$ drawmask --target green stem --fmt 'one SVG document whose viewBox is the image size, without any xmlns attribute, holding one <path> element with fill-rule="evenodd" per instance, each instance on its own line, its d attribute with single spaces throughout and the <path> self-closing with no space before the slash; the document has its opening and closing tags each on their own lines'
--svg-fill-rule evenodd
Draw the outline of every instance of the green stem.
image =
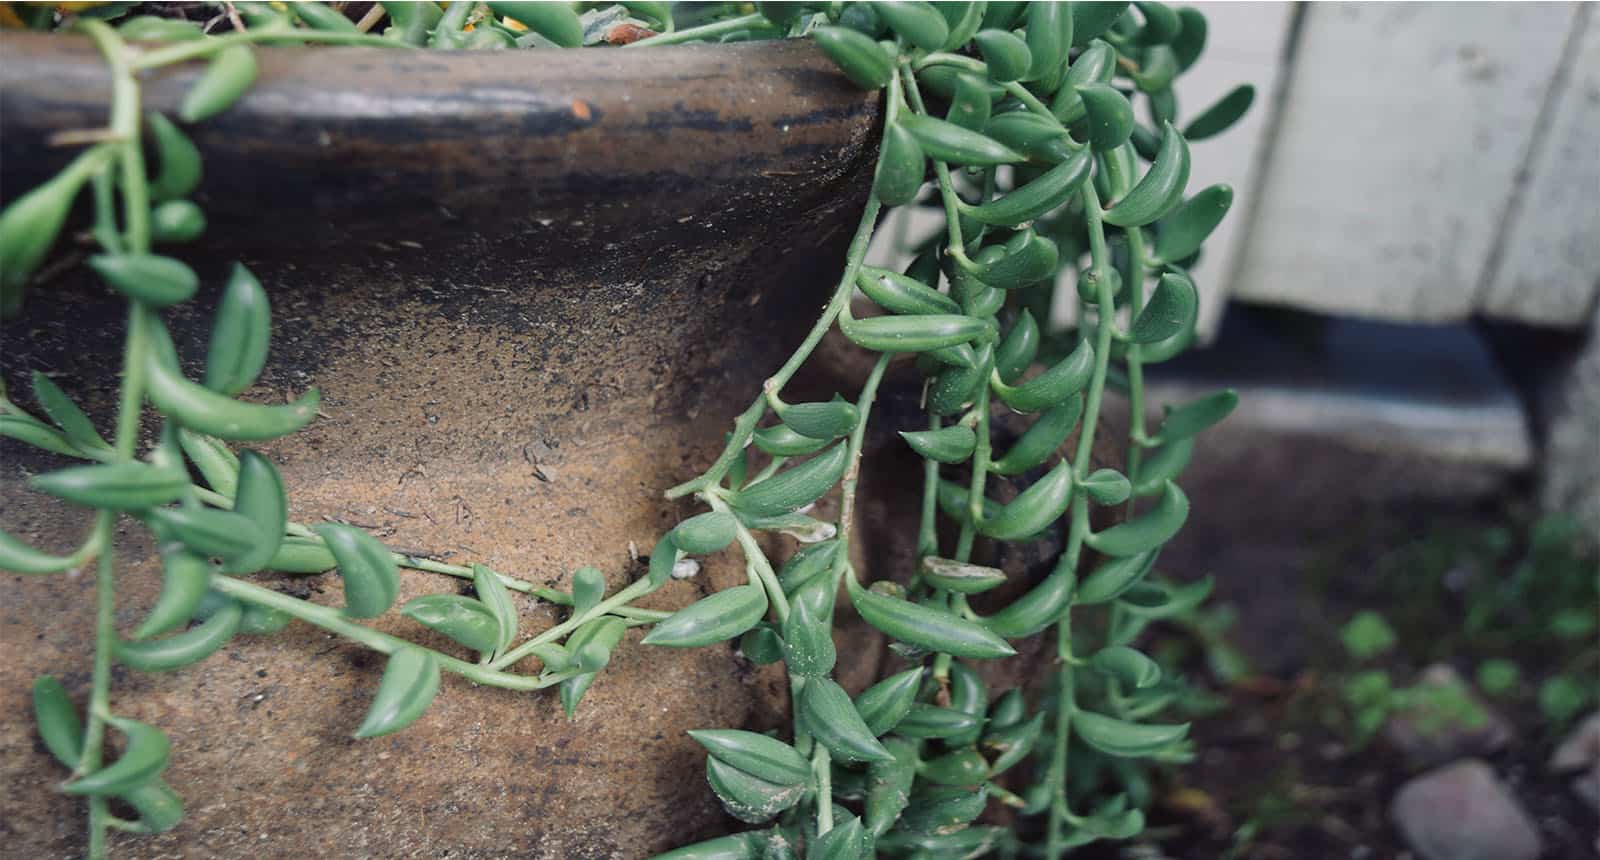
<svg viewBox="0 0 1600 860">
<path fill-rule="evenodd" d="M 922 558 L 938 554 L 937 521 L 937 496 L 939 480 L 939 464 L 936 460 L 925 458 L 923 462 L 924 483 L 918 541 L 918 569 L 914 575 L 913 583 L 920 577 L 920 565 Z M 929 415 L 929 430 L 939 430 L 942 423 L 938 415 Z"/>
<path fill-rule="evenodd" d="M 1141 349 L 1140 344 L 1129 342 L 1126 346 L 1126 363 L 1129 385 L 1129 441 L 1127 453 L 1127 478 L 1137 486 L 1145 447 L 1140 441 L 1146 439 L 1146 410 Z M 1132 228 L 1124 231 L 1129 243 L 1130 271 L 1128 287 L 1129 295 L 1129 319 L 1136 319 L 1143 307 L 1145 270 L 1149 256 L 1142 228 Z M 1123 168 L 1124 158 L 1113 157 L 1105 159 L 1114 196 L 1120 199 L 1129 189 L 1133 180 Z M 1136 496 L 1130 496 L 1127 503 L 1127 514 L 1132 516 L 1136 501 Z M 1125 150 L 1124 157 L 1130 157 L 1131 144 L 1122 144 Z"/>
<path fill-rule="evenodd" d="M 972 265 L 967 258 L 960 225 L 959 202 L 948 166 L 945 162 L 931 158 L 946 215 L 946 229 L 950 240 L 947 252 L 966 268 Z M 909 63 L 901 63 L 901 74 L 904 93 L 912 109 L 919 114 L 928 115 Z"/>
<path fill-rule="evenodd" d="M 1108 368 L 1115 309 L 1110 279 L 1105 276 L 1111 266 L 1100 209 L 1100 202 L 1092 181 L 1085 181 L 1083 188 L 1085 215 L 1089 234 L 1092 265 L 1097 276 L 1099 316 L 1096 328 L 1095 361 L 1073 466 L 1075 480 L 1080 486 L 1088 471 Z M 1063 824 L 1072 817 L 1065 794 L 1067 758 L 1071 719 L 1076 707 L 1072 654 L 1071 607 L 1070 603 L 1057 622 L 1058 682 L 1059 690 L 1052 756 L 1047 777 L 1052 799 L 1045 857 L 1058 860 L 1065 851 Z M 1076 571 L 1089 526 L 1088 497 L 1080 488 L 1075 491 L 1067 545 L 1060 563 Z M 1080 328 L 1087 322 L 1081 317 Z"/>
<path fill-rule="evenodd" d="M 850 542 L 852 538 L 861 455 L 866 431 L 878 388 L 893 354 L 881 353 L 864 383 L 857 404 L 859 419 L 849 439 L 848 464 L 841 486 L 841 502 L 837 530 L 838 549 L 830 572 L 833 582 L 833 589 L 837 591 L 849 562 Z"/>
<path fill-rule="evenodd" d="M 127 250 L 135 254 L 149 249 L 148 192 L 139 137 L 140 89 L 129 68 L 125 45 L 108 25 L 94 20 L 85 27 L 105 57 L 113 78 L 111 129 L 120 139 L 117 153 L 122 171 Z M 97 771 L 103 763 L 111 674 L 111 655 L 116 641 L 115 556 L 113 541 L 116 512 L 103 509 L 97 513 L 91 542 L 98 550 L 96 580 L 95 654 L 83 751 L 75 775 Z M 118 462 L 132 462 L 136 452 L 144 382 L 146 310 L 139 302 L 130 302 L 123 360 L 123 375 L 113 448 Z M 104 798 L 89 799 L 88 857 L 95 860 L 105 856 L 110 807 Z M 110 203 L 103 195 L 96 203 Z"/>
<path fill-rule="evenodd" d="M 780 625 L 787 620 L 789 613 L 789 602 L 770 563 L 751 532 L 742 523 L 737 526 L 736 538 L 756 579 L 756 583 L 762 586 L 766 592 L 775 619 Z M 712 496 L 714 509 L 726 511 L 725 503 Z"/>
<path fill-rule="evenodd" d="M 812 754 L 812 769 L 816 787 L 817 835 L 821 836 L 831 830 L 833 825 L 830 754 L 826 746 L 820 743 L 815 745 Z"/>
<path fill-rule="evenodd" d="M 241 601 L 277 610 L 296 618 L 342 636 L 381 653 L 392 654 L 400 649 L 421 647 L 407 640 L 387 634 L 348 620 L 340 610 L 291 597 L 246 581 L 215 573 L 210 581 L 213 590 Z M 556 685 L 572 674 L 558 674 L 542 678 L 498 671 L 495 665 L 483 666 L 435 652 L 441 669 L 461 675 L 476 683 L 514 690 L 536 690 Z"/>
<path fill-rule="evenodd" d="M 400 41 L 366 34 L 290 28 L 234 32 L 168 46 L 142 53 L 131 61 L 131 68 L 137 72 L 191 60 L 213 56 L 222 49 L 231 45 L 279 42 L 310 43 L 339 46 L 356 46 L 394 48 L 411 47 Z"/>
<path fill-rule="evenodd" d="M 768 18 L 759 13 L 751 13 L 746 15 L 702 25 L 696 27 L 659 34 L 622 46 L 626 48 L 677 44 L 714 38 L 740 30 L 769 24 Z"/>
<path fill-rule="evenodd" d="M 490 669 L 498 670 L 513 665 L 531 654 L 538 645 L 557 640 L 588 621 L 601 616 L 636 599 L 656 590 L 647 578 L 641 578 L 582 613 L 577 613 L 566 621 L 552 627 L 488 664 Z"/>
<path fill-rule="evenodd" d="M 847 253 L 846 266 L 832 297 L 806 337 L 782 367 L 764 383 L 762 392 L 736 420 L 734 429 L 722 453 L 712 465 L 698 477 L 667 490 L 664 497 L 674 499 L 699 492 L 720 482 L 749 441 L 768 407 L 767 392 L 778 393 L 793 376 L 829 330 L 854 293 L 856 275 L 864 259 L 881 206 L 876 194 L 871 194 Z"/>
</svg>

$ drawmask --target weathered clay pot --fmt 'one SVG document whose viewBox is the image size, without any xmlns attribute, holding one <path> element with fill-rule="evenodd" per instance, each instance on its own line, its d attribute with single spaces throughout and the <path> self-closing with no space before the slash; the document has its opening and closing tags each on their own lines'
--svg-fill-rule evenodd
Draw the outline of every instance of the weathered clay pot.
<svg viewBox="0 0 1600 860">
<path fill-rule="evenodd" d="M 660 491 L 710 463 L 732 418 L 800 336 L 835 277 L 870 177 L 877 107 L 806 44 L 474 55 L 356 50 L 261 50 L 262 78 L 240 106 L 192 130 L 208 162 L 200 195 L 213 224 L 203 245 L 181 250 L 211 287 L 169 321 L 193 369 L 225 267 L 242 258 L 270 288 L 275 310 L 275 347 L 266 377 L 248 396 L 266 401 L 318 385 L 325 413 L 304 433 L 263 447 L 283 471 L 297 522 L 336 517 L 370 528 L 393 547 L 479 561 L 528 580 L 564 584 L 575 566 L 596 564 L 615 588 L 641 574 L 629 545 L 643 552 L 693 505 L 663 502 Z M 554 695 L 476 688 L 451 675 L 431 710 L 406 732 L 369 742 L 350 739 L 379 677 L 380 657 L 302 624 L 274 637 L 238 639 L 200 665 L 162 676 L 116 671 L 114 709 L 169 729 L 175 748 L 168 780 L 187 800 L 186 821 L 164 836 L 114 838 L 116 856 L 640 857 L 729 827 L 700 775 L 702 753 L 683 731 L 702 726 L 769 728 L 787 719 L 782 674 L 750 666 L 726 646 L 684 652 L 624 645 L 569 722 Z M 0 579 L 0 842 L 9 856 L 66 857 L 82 851 L 83 806 L 53 791 L 64 774 L 34 738 L 27 689 L 37 674 L 56 673 L 82 702 L 90 674 L 92 575 Z M 98 55 L 72 38 L 0 38 L 1 155 L 8 198 L 44 176 L 68 154 L 42 145 L 49 131 L 102 125 L 109 88 Z M 22 403 L 30 371 L 48 371 L 108 427 L 123 307 L 77 268 L 36 283 L 21 316 L 4 324 L 4 380 Z M 25 478 L 61 462 L 8 442 L 0 446 L 0 527 L 46 548 L 64 550 L 86 533 L 88 515 L 24 491 Z M 141 528 L 120 530 L 119 625 L 126 631 L 153 601 L 159 581 Z M 734 558 L 714 557 L 702 577 L 666 587 L 646 604 L 673 608 L 743 577 Z M 147 104 L 170 109 L 195 71 L 184 69 L 147 80 Z M 263 580 L 325 604 L 340 599 L 336 577 Z M 447 577 L 404 572 L 402 598 L 462 587 Z M 549 607 L 522 600 L 524 629 L 538 630 L 560 617 Z M 387 616 L 379 628 L 426 640 L 419 626 Z"/>
</svg>

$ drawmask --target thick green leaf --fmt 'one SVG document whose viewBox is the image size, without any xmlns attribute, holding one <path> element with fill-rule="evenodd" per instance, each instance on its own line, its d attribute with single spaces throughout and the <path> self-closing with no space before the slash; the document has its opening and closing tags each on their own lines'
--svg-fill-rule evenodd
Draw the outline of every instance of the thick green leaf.
<svg viewBox="0 0 1600 860">
<path fill-rule="evenodd" d="M 253 385 L 264 366 L 268 353 L 270 337 L 270 304 L 264 289 L 252 273 L 242 265 L 234 265 L 216 313 L 206 358 L 205 387 L 225 395 L 234 395 Z"/>
<path fill-rule="evenodd" d="M 178 470 L 154 466 L 140 462 L 75 466 L 36 476 L 28 480 L 31 488 L 81 506 L 130 511 L 140 511 L 174 501 L 189 490 L 188 476 Z"/>
<path fill-rule="evenodd" d="M 1024 156 L 984 135 L 943 120 L 918 114 L 901 117 L 900 123 L 914 136 L 925 155 L 936 160 L 959 165 L 990 166 L 1024 161 Z"/>
<path fill-rule="evenodd" d="M 1099 672 L 1116 679 L 1127 688 L 1137 689 L 1152 686 L 1160 680 L 1162 674 L 1159 665 L 1145 654 L 1125 645 L 1118 645 L 1103 649 L 1090 658 L 1090 665 Z"/>
<path fill-rule="evenodd" d="M 921 569 L 923 580 L 934 587 L 965 594 L 983 593 L 1006 582 L 1006 574 L 1000 569 L 931 556 L 924 556 Z"/>
<path fill-rule="evenodd" d="M 715 758 L 733 767 L 770 782 L 782 785 L 804 784 L 809 780 L 811 773 L 810 764 L 791 745 L 766 735 L 741 730 L 723 729 L 689 730 L 689 735 Z"/>
<path fill-rule="evenodd" d="M 807 678 L 799 696 L 798 709 L 803 725 L 812 733 L 813 737 L 835 755 L 845 760 L 870 762 L 891 760 L 892 756 L 876 739 L 844 690 L 827 677 Z"/>
<path fill-rule="evenodd" d="M 848 461 L 849 447 L 840 442 L 828 450 L 798 466 L 787 469 L 759 483 L 728 495 L 730 506 L 742 513 L 757 516 L 771 516 L 796 510 L 815 501 L 830 489 L 842 476 Z"/>
<path fill-rule="evenodd" d="M 1169 408 L 1157 433 L 1157 438 L 1163 443 L 1194 436 L 1225 419 L 1238 404 L 1238 395 L 1233 389 L 1225 389 L 1174 408 Z"/>
<path fill-rule="evenodd" d="M 792 677 L 813 677 L 826 676 L 834 667 L 837 656 L 831 633 L 831 625 L 828 613 L 819 613 L 813 610 L 814 599 L 795 599 L 781 629 L 785 662 Z M 831 591 L 831 584 L 826 578 L 817 578 L 803 591 L 824 590 Z"/>
<path fill-rule="evenodd" d="M 882 736 L 893 730 L 914 705 L 924 670 L 920 666 L 899 673 L 875 684 L 864 691 L 854 700 L 855 706 L 874 736 Z"/>
<path fill-rule="evenodd" d="M 166 638 L 136 642 L 118 641 L 112 653 L 118 662 L 140 671 L 149 672 L 168 671 L 190 665 L 211 655 L 224 646 L 238 631 L 242 620 L 243 608 L 238 602 L 231 600 L 202 623 L 183 632 Z"/>
<path fill-rule="evenodd" d="M 863 588 L 848 576 L 846 582 L 853 605 L 865 621 L 894 639 L 955 656 L 986 659 L 1013 655 L 1016 651 L 1002 639 L 983 626 L 942 610 L 879 594 Z"/>
<path fill-rule="evenodd" d="M 1165 725 L 1161 724 L 1141 724 L 1123 721 L 1090 711 L 1080 710 L 1073 714 L 1071 724 L 1073 729 L 1082 740 L 1090 746 L 1109 755 L 1121 757 L 1144 757 L 1159 751 L 1183 738 L 1188 729 L 1188 724 Z"/>
<path fill-rule="evenodd" d="M 432 652 L 419 648 L 405 647 L 396 651 L 390 656 L 378 689 L 363 721 L 354 734 L 356 738 L 372 738 L 397 732 L 414 722 L 426 709 L 438 691 L 441 678 L 437 659 Z"/>
<path fill-rule="evenodd" d="M 1004 506 L 997 514 L 978 523 L 978 531 L 987 536 L 1001 540 L 1019 540 L 1036 534 L 1062 516 L 1071 504 L 1074 484 L 1071 466 L 1064 458 L 1041 478 Z"/>
<path fill-rule="evenodd" d="M 256 60 L 250 45 L 234 44 L 223 48 L 216 53 L 205 70 L 183 99 L 177 115 L 185 122 L 192 123 L 211 117 L 229 108 L 253 84 L 258 72 Z"/>
<path fill-rule="evenodd" d="M 32 376 L 32 388 L 35 399 L 48 417 L 57 425 L 68 440 L 83 451 L 110 450 L 110 446 L 97 431 L 88 417 L 55 383 L 42 373 L 35 371 Z"/>
<path fill-rule="evenodd" d="M 1103 214 L 1105 222 L 1122 227 L 1137 227 L 1156 221 L 1180 204 L 1190 171 L 1190 156 L 1188 146 L 1183 137 L 1168 122 L 1165 126 L 1161 147 L 1149 170 L 1129 192 L 1113 203 Z"/>
<path fill-rule="evenodd" d="M 1184 260 L 1195 253 L 1228 212 L 1233 199 L 1232 187 L 1225 184 L 1215 184 L 1202 189 L 1158 223 L 1154 252 L 1157 258 L 1169 262 Z"/>
<path fill-rule="evenodd" d="M 266 567 L 276 554 L 283 541 L 288 515 L 287 500 L 281 478 L 277 470 L 265 456 L 246 449 L 240 453 L 234 512 L 250 520 L 257 528 L 259 539 L 247 550 L 229 558 L 222 570 L 226 573 L 251 573 Z"/>
<path fill-rule="evenodd" d="M 367 618 L 379 616 L 390 607 L 398 594 L 399 581 L 396 563 L 385 546 L 366 532 L 348 525 L 325 522 L 314 527 L 336 559 L 343 581 L 346 606 L 345 615 L 357 618 Z"/>
<path fill-rule="evenodd" d="M 1106 555 L 1117 557 L 1135 556 L 1158 548 L 1178 532 L 1188 515 L 1189 505 L 1187 497 L 1177 485 L 1169 481 L 1156 505 L 1146 512 L 1133 519 L 1087 537 L 1086 542 L 1090 547 Z"/>
<path fill-rule="evenodd" d="M 958 424 L 934 430 L 920 431 L 901 431 L 900 435 L 912 449 L 924 458 L 943 463 L 957 463 L 964 462 L 971 457 L 976 445 L 976 437 L 972 428 Z"/>
<path fill-rule="evenodd" d="M 804 794 L 805 786 L 801 784 L 779 784 L 770 782 L 738 769 L 714 757 L 708 757 L 706 766 L 708 782 L 729 814 L 747 823 L 760 823 L 770 819 L 796 803 Z"/>
<path fill-rule="evenodd" d="M 504 652 L 516 636 L 519 620 L 519 615 L 509 591 L 497 573 L 481 564 L 474 564 L 472 568 L 474 587 L 477 596 L 495 617 L 498 628 L 496 643 L 493 651 L 496 656 Z"/>
<path fill-rule="evenodd" d="M 472 650 L 484 653 L 492 653 L 498 645 L 501 630 L 499 621 L 489 607 L 477 600 L 454 594 L 422 595 L 409 601 L 400 608 L 402 614 Z"/>
<path fill-rule="evenodd" d="M 1185 128 L 1183 133 L 1184 137 L 1191 141 L 1203 140 L 1221 133 L 1230 127 L 1247 112 L 1254 100 L 1254 87 L 1249 84 L 1241 84 L 1222 97 L 1219 101 L 1196 116 Z"/>
<path fill-rule="evenodd" d="M 75 565 L 75 559 L 69 556 L 56 556 L 38 550 L 4 531 L 0 531 L 0 569 L 8 573 L 25 574 L 48 574 L 67 570 Z"/>
<path fill-rule="evenodd" d="M 755 625 L 767 611 L 768 601 L 766 594 L 759 586 L 745 585 L 728 588 L 693 603 L 654 625 L 649 634 L 642 640 L 643 644 L 685 648 L 705 646 L 737 637 Z"/>
<path fill-rule="evenodd" d="M 1150 298 L 1131 327 L 1129 333 L 1130 340 L 1137 344 L 1156 343 L 1191 329 L 1196 322 L 1198 310 L 1198 293 L 1193 283 L 1187 276 L 1177 272 L 1170 272 L 1162 276 Z"/>
<path fill-rule="evenodd" d="M 862 89 L 875 90 L 884 87 L 892 78 L 893 68 L 890 58 L 880 46 L 869 37 L 846 27 L 821 26 L 812 30 L 811 35 L 818 45 L 849 79 Z"/>
<path fill-rule="evenodd" d="M 127 741 L 123 754 L 113 763 L 61 786 L 60 790 L 67 794 L 100 797 L 115 796 L 134 790 L 156 779 L 166 767 L 170 758 L 170 741 L 160 729 L 145 723 L 115 716 L 107 716 L 106 722 L 125 736 Z"/>
</svg>

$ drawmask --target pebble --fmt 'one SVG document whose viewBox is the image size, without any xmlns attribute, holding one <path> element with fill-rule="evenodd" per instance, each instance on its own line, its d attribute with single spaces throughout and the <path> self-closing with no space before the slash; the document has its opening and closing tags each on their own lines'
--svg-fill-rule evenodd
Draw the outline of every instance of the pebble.
<svg viewBox="0 0 1600 860">
<path fill-rule="evenodd" d="M 1575 727 L 1557 747 L 1549 760 L 1548 767 L 1558 773 L 1581 771 L 1571 782 L 1572 790 L 1592 808 L 1600 808 L 1600 712 L 1595 712 Z"/>
<path fill-rule="evenodd" d="M 1488 764 L 1478 759 L 1467 759 L 1418 775 L 1400 788 L 1390 806 L 1390 816 L 1410 846 L 1426 860 L 1535 860 L 1542 851 L 1541 840 L 1532 820 L 1506 787 L 1497 778 Z"/>
<path fill-rule="evenodd" d="M 1445 707 L 1431 706 L 1427 703 L 1395 713 L 1386 721 L 1383 731 L 1386 741 L 1404 756 L 1413 768 L 1419 769 L 1446 763 L 1468 755 L 1485 756 L 1501 750 L 1513 739 L 1512 728 L 1505 718 L 1481 700 L 1453 668 L 1445 664 L 1433 664 L 1424 669 L 1417 678 L 1415 687 L 1455 691 L 1472 706 L 1466 717 Z"/>
</svg>

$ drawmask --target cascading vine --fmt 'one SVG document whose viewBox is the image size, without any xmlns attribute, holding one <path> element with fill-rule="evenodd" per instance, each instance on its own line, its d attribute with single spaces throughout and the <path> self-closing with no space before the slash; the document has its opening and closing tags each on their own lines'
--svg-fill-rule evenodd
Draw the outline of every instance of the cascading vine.
<svg viewBox="0 0 1600 860">
<path fill-rule="evenodd" d="M 162 778 L 171 747 L 161 729 L 115 715 L 110 706 L 111 664 L 162 672 L 203 660 L 237 635 L 265 635 L 302 620 L 389 656 L 358 738 L 398 732 L 424 713 L 448 671 L 482 684 L 529 691 L 555 686 L 570 715 L 631 627 L 649 627 L 643 645 L 693 648 L 737 639 L 746 660 L 784 664 L 794 698 L 792 739 L 711 727 L 690 733 L 708 751 L 707 779 L 731 816 L 762 827 L 669 852 L 671 858 L 1061 856 L 1080 844 L 1138 835 L 1150 789 L 1140 763 L 1185 760 L 1187 724 L 1159 721 L 1179 692 L 1157 663 L 1134 646 L 1149 622 L 1191 611 L 1209 592 L 1208 580 L 1179 585 L 1154 573 L 1160 548 L 1182 528 L 1190 502 L 1176 483 L 1199 433 L 1226 417 L 1237 399 L 1227 390 L 1167 409 L 1152 432 L 1144 401 L 1144 368 L 1181 353 L 1194 338 L 1198 293 L 1187 271 L 1232 202 L 1227 185 L 1186 195 L 1190 141 L 1222 132 L 1248 108 L 1253 91 L 1242 86 L 1178 130 L 1173 80 L 1199 57 L 1207 30 L 1199 12 L 1152 3 L 895 2 L 810 4 L 597 4 L 459 3 L 382 4 L 357 23 L 326 5 L 237 3 L 215 20 L 245 27 L 211 37 L 183 18 L 125 14 L 127 3 L 61 21 L 48 6 L 28 10 L 27 25 L 79 30 L 100 45 L 114 80 L 109 130 L 59 173 L 0 212 L 0 307 L 13 314 L 81 192 L 93 194 L 93 271 L 128 303 L 119 410 L 110 442 L 49 378 L 35 374 L 32 395 L 47 423 L 0 395 L 0 434 L 88 463 L 33 477 L 31 488 L 97 512 L 79 549 L 53 556 L 0 532 L 0 569 L 43 576 L 95 563 L 97 592 L 94 667 L 86 717 L 54 678 L 39 678 L 33 696 L 41 739 L 71 775 L 61 790 L 88 799 L 90 856 L 104 855 L 108 829 L 156 833 L 178 824 L 182 802 Z M 161 313 L 195 295 L 196 273 L 152 244 L 196 241 L 206 228 L 202 210 L 185 198 L 200 182 L 200 154 L 176 122 L 142 109 L 138 73 L 189 60 L 208 63 L 177 115 L 189 124 L 226 110 L 255 79 L 254 44 L 312 43 L 477 49 L 745 40 L 810 36 L 857 86 L 884 92 L 885 122 L 873 188 L 827 306 L 801 344 L 737 419 L 721 455 L 702 474 L 666 492 L 710 509 L 678 524 L 650 552 L 648 575 L 608 596 L 600 570 L 579 569 L 568 592 L 535 585 L 487 569 L 395 553 L 358 527 L 292 523 L 282 480 L 268 458 L 227 444 L 283 437 L 315 419 L 316 391 L 282 406 L 237 400 L 264 368 L 271 333 L 268 292 L 240 265 L 225 286 L 199 383 L 181 368 Z M 861 571 L 850 562 L 856 488 L 877 391 L 896 356 L 915 356 L 927 423 L 899 435 L 924 460 L 916 571 Z M 144 621 L 124 637 L 115 628 L 114 524 L 125 514 L 149 529 L 162 559 L 164 590 Z M 906 667 L 853 698 L 832 679 L 834 607 L 842 591 L 860 617 L 887 635 Z M 783 390 L 832 329 L 878 356 L 854 401 L 788 403 Z M 399 609 L 477 659 L 432 650 L 359 623 L 393 607 L 399 566 L 472 579 L 476 596 L 424 595 Z M 1007 574 L 976 555 L 980 536 L 991 546 L 1056 538 L 1062 547 L 1046 575 L 1014 600 L 981 615 L 968 598 L 1006 585 Z M 903 273 L 864 264 L 883 206 L 929 206 L 945 220 Z M 669 614 L 631 605 L 736 543 L 749 579 Z M 1040 684 L 991 696 L 978 665 L 1017 653 L 1008 640 L 1054 635 L 1055 665 Z M 314 574 L 339 569 L 344 607 L 319 606 L 246 579 L 258 570 Z M 1130 419 L 1123 469 L 1093 466 L 1107 389 L 1128 397 Z M 567 620 L 522 640 L 511 589 L 571 608 Z M 1057 282 L 1075 282 L 1076 326 L 1052 328 Z M 795 536 L 803 547 L 779 566 L 756 540 L 763 530 Z M 1008 411 L 1025 417 L 1026 429 L 1000 452 L 993 422 Z M 137 430 L 147 404 L 163 419 L 159 439 L 141 455 Z M 838 487 L 839 518 L 828 524 L 804 512 Z M 1143 96 L 1152 125 L 1137 121 L 1131 100 Z M 122 800 L 138 818 L 112 816 L 110 800 Z M 107 732 L 122 736 L 121 754 L 108 756 Z M 856 314 L 858 294 L 882 311 Z"/>
</svg>

